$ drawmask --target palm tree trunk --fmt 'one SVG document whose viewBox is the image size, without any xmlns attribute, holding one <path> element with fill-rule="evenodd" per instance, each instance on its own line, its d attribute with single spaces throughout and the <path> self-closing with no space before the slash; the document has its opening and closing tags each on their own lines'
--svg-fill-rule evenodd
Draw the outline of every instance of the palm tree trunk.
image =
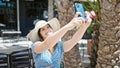
<svg viewBox="0 0 120 68">
<path fill-rule="evenodd" d="M 73 6 L 74 0 L 55 0 L 56 4 L 57 4 L 58 14 L 61 25 L 62 26 L 63 26 L 68 23 L 69 23 L 69 21 L 73 18 L 74 14 L 74 10 Z M 80 55 L 78 46 L 75 46 L 72 50 L 64 55 L 65 67 L 66 68 L 80 68 Z M 70 39 L 75 32 L 77 30 L 72 30 L 67 33 L 66 34 L 63 38 L 63 41 Z"/>
<path fill-rule="evenodd" d="M 97 53 L 98 49 L 99 37 L 98 39 L 99 35 L 99 26 L 100 22 L 99 24 L 98 22 L 94 24 L 93 30 L 93 34 L 91 35 L 93 35 L 92 42 L 91 51 L 90 58 L 89 56 L 91 68 L 95 68 L 95 67 L 97 63 L 96 60 L 97 62 L 97 55 L 98 57 Z"/>
<path fill-rule="evenodd" d="M 120 1 L 118 0 L 101 0 L 101 15 L 102 19 L 100 28 L 99 32 L 100 32 L 99 40 L 98 49 L 97 55 L 98 53 L 97 63 L 96 68 L 120 68 Z"/>
<path fill-rule="evenodd" d="M 53 1 L 54 0 L 48 0 L 48 20 L 52 19 L 54 16 L 54 11 L 53 8 L 54 10 L 53 6 L 54 8 Z"/>
</svg>

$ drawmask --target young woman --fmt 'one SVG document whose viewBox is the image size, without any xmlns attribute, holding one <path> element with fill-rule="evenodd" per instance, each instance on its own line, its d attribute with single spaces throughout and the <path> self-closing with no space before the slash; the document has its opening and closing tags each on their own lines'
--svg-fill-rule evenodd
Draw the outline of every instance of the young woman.
<svg viewBox="0 0 120 68">
<path fill-rule="evenodd" d="M 59 29 L 59 27 L 58 20 L 55 18 L 47 22 L 43 20 L 38 21 L 36 24 L 34 29 L 28 34 L 28 38 L 33 42 L 32 47 L 32 52 L 35 64 L 35 68 L 60 68 L 60 63 L 63 57 L 64 52 L 67 52 L 71 50 L 75 45 L 82 37 L 84 34 L 86 30 L 89 26 L 90 25 L 92 20 L 91 17 L 94 16 L 92 13 L 86 12 L 86 19 L 84 19 L 80 17 L 77 16 L 81 13 L 76 13 L 73 19 L 67 24 L 63 27 Z M 71 30 L 75 27 L 77 26 L 80 26 L 80 28 L 73 36 L 70 40 L 62 42 L 61 39 L 65 34 L 67 31 Z"/>
</svg>

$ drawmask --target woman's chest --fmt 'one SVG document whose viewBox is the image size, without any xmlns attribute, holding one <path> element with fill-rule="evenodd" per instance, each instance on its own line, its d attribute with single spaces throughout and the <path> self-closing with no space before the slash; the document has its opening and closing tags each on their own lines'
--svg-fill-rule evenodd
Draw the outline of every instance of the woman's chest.
<svg viewBox="0 0 120 68">
<path fill-rule="evenodd" d="M 59 53 L 59 50 L 55 49 L 57 50 L 54 50 L 54 52 L 52 54 L 47 50 L 42 53 L 41 52 L 41 56 L 40 54 L 38 58 L 40 62 L 49 63 L 49 64 L 53 63 L 57 61 L 61 61 L 61 57 L 62 58 L 60 51 Z"/>
</svg>

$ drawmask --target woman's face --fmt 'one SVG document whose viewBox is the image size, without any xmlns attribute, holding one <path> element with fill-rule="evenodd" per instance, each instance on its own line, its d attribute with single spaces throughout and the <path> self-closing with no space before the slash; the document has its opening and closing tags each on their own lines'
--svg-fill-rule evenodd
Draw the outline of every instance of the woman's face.
<svg viewBox="0 0 120 68">
<path fill-rule="evenodd" d="M 44 40 L 48 35 L 50 35 L 52 33 L 52 29 L 49 25 L 45 25 L 45 26 L 41 28 L 40 33 Z"/>
</svg>

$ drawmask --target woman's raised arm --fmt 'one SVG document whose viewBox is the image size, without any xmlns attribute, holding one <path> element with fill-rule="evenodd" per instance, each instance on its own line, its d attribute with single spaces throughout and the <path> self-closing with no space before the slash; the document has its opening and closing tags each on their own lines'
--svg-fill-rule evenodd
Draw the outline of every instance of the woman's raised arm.
<svg viewBox="0 0 120 68">
<path fill-rule="evenodd" d="M 93 15 L 88 12 L 86 12 L 86 18 L 85 22 L 82 22 L 82 23 L 79 30 L 75 33 L 71 39 L 65 42 L 63 47 L 65 52 L 69 51 L 70 50 L 74 47 L 76 43 L 78 43 L 83 36 L 85 32 L 91 23 L 92 21 L 91 15 Z M 93 16 L 95 16 L 94 14 Z M 84 20 L 83 18 L 82 20 Z"/>
<path fill-rule="evenodd" d="M 76 26 L 80 25 L 81 21 L 82 20 L 78 18 L 78 15 L 81 13 L 76 13 L 74 17 L 70 22 L 60 29 L 54 33 L 48 36 L 44 41 L 37 44 L 36 44 L 34 49 L 35 53 L 42 53 L 43 51 L 48 49 L 54 47 L 57 42 L 63 37 L 66 32 L 72 29 Z"/>
</svg>

